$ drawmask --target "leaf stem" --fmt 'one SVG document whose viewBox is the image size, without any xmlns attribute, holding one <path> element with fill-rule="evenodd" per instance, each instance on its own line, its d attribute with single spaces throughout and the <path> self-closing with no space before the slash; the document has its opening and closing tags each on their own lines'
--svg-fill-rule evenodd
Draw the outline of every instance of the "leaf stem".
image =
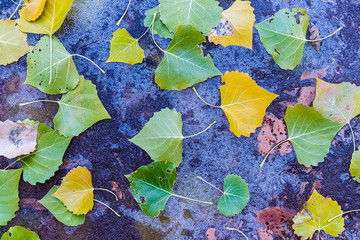
<svg viewBox="0 0 360 240">
<path fill-rule="evenodd" d="M 227 230 L 231 230 L 236 231 L 240 233 L 248 240 L 249 240 L 245 234 L 241 231 L 239 229 L 226 227 Z"/>
<path fill-rule="evenodd" d="M 324 40 L 332 36 L 342 29 L 344 27 L 340 27 L 340 28 L 336 30 L 336 31 L 329 35 L 323 38 L 311 40 L 305 40 L 308 42 L 316 42 Z"/>
<path fill-rule="evenodd" d="M 173 196 L 184 199 L 188 200 L 202 203 L 212 205 L 214 204 L 211 202 L 203 201 L 195 199 L 190 198 L 175 194 L 172 194 L 172 196 Z"/>
<path fill-rule="evenodd" d="M 263 167 L 264 164 L 271 152 L 280 145 L 284 143 L 285 142 L 289 141 L 289 139 L 284 139 L 286 140 L 283 140 L 278 143 L 273 147 L 270 149 L 270 150 L 265 156 L 261 164 L 260 163 L 260 167 Z"/>
<path fill-rule="evenodd" d="M 225 193 L 220 189 L 215 186 L 209 182 L 203 179 L 202 177 L 198 176 L 196 177 L 198 178 L 206 183 L 219 191 L 223 194 Z"/>
<path fill-rule="evenodd" d="M 154 32 L 153 28 L 154 24 L 153 24 L 157 14 L 156 10 L 154 13 L 153 22 L 151 26 L 150 25 L 151 28 L 151 32 L 153 41 L 158 48 L 163 52 L 165 52 L 165 50 L 164 50 L 157 44 L 155 40 L 153 30 Z"/>
<path fill-rule="evenodd" d="M 129 8 L 131 1 L 132 0 L 129 0 L 128 4 L 125 11 L 120 19 L 116 24 L 118 26 L 120 26 L 121 21 L 122 21 L 126 14 Z"/>
<path fill-rule="evenodd" d="M 103 188 L 94 188 L 92 189 L 97 190 L 106 191 L 114 195 L 117 201 L 118 200 L 119 200 L 116 194 L 113 192 L 107 189 Z"/>
<path fill-rule="evenodd" d="M 72 56 L 76 56 L 81 57 L 89 61 L 90 62 L 95 66 L 104 74 L 105 74 L 105 71 L 90 59 L 82 55 L 78 54 L 72 54 Z"/>
<path fill-rule="evenodd" d="M 19 161 L 20 159 L 19 158 L 7 166 L 4 170 L 6 170 L 13 165 Z"/>
<path fill-rule="evenodd" d="M 155 12 L 152 22 L 145 32 L 145 33 L 140 36 L 137 40 L 138 42 L 144 35 L 145 37 L 145 35 L 150 29 L 150 27 L 151 29 L 153 25 L 156 18 L 156 12 Z"/>
<path fill-rule="evenodd" d="M 217 122 L 215 120 L 214 122 L 210 124 L 207 128 L 198 133 L 188 136 L 185 136 L 184 139 L 189 138 L 191 138 L 199 135 L 205 132 L 212 126 Z"/>
<path fill-rule="evenodd" d="M 8 19 L 11 20 L 11 19 L 15 14 L 20 6 L 22 2 L 22 0 L 20 0 L 15 10 L 14 11 Z"/>
<path fill-rule="evenodd" d="M 25 103 L 19 103 L 19 106 L 23 106 L 35 103 L 41 102 L 45 102 L 60 103 L 58 101 L 50 100 L 37 100 L 33 101 Z"/>
<path fill-rule="evenodd" d="M 94 202 L 97 202 L 105 206 L 113 212 L 119 217 L 121 217 L 121 215 L 119 214 L 112 208 L 106 204 L 98 200 L 94 199 L 93 198 Z"/>
<path fill-rule="evenodd" d="M 210 104 L 203 99 L 198 93 L 195 88 L 194 86 L 193 88 L 192 88 L 200 100 L 204 102 L 206 105 L 217 108 L 221 108 L 221 106 L 218 106 Z"/>
<path fill-rule="evenodd" d="M 357 212 L 360 211 L 360 209 L 354 209 L 356 210 L 351 210 L 343 212 L 344 213 L 339 214 L 332 218 L 327 221 L 330 222 L 339 217 L 345 214 L 353 212 Z"/>
<path fill-rule="evenodd" d="M 352 135 L 353 143 L 353 150 L 355 153 L 356 149 L 356 146 L 354 133 L 351 125 L 350 122 L 347 122 L 347 124 L 348 124 Z"/>
</svg>

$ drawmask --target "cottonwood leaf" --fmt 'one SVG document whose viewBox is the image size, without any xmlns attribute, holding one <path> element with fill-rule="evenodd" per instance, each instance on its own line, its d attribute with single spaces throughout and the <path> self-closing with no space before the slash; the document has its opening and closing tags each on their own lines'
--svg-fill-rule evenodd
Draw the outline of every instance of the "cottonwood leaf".
<svg viewBox="0 0 360 240">
<path fill-rule="evenodd" d="M 155 217 L 159 215 L 160 211 L 164 209 L 168 198 L 174 194 L 173 189 L 174 183 L 177 178 L 176 168 L 174 164 L 170 162 L 154 162 L 150 164 L 139 168 L 134 172 L 129 175 L 124 176 L 131 182 L 130 186 L 134 197 L 139 204 L 139 205 L 146 216 Z"/>
<path fill-rule="evenodd" d="M 20 16 L 21 17 L 28 21 L 35 21 L 43 12 L 45 6 L 46 0 L 23 0 L 24 4 L 22 8 L 19 12 Z"/>
<path fill-rule="evenodd" d="M 177 30 L 180 25 L 193 25 L 198 31 L 202 32 L 206 35 L 210 33 L 212 28 L 218 25 L 221 18 L 222 8 L 218 6 L 220 2 L 213 0 L 159 0 L 160 5 L 161 19 L 164 24 L 173 32 Z"/>
<path fill-rule="evenodd" d="M 54 36 L 51 37 L 45 36 L 40 39 L 35 48 L 28 56 L 27 59 L 28 68 L 25 83 L 31 85 L 48 94 L 56 94 L 65 93 L 75 88 L 79 81 L 79 75 L 71 55 L 64 47 L 60 41 Z M 50 45 L 50 41 L 52 41 L 52 62 L 50 56 L 51 50 Z"/>
<path fill-rule="evenodd" d="M 295 234 L 302 237 L 302 239 L 306 239 L 311 238 L 316 231 L 321 231 L 322 229 L 326 233 L 332 236 L 336 237 L 343 232 L 344 228 L 344 219 L 340 216 L 329 222 L 329 220 L 338 215 L 343 213 L 343 212 L 337 202 L 332 200 L 331 198 L 325 198 L 321 195 L 315 190 L 311 196 L 304 206 L 304 209 L 295 216 L 293 220 L 293 229 L 295 230 Z"/>
<path fill-rule="evenodd" d="M 179 166 L 182 160 L 182 141 L 184 137 L 182 133 L 182 123 L 181 114 L 174 109 L 172 110 L 166 108 L 158 112 L 154 113 L 154 115 L 139 133 L 134 137 L 130 141 L 145 150 L 150 156 L 154 161 L 166 161 L 174 163 L 177 166 Z"/>
<path fill-rule="evenodd" d="M 111 118 L 101 102 L 97 94 L 96 86 L 89 81 L 85 80 L 83 76 L 80 76 L 80 80 L 78 86 L 74 90 L 67 93 L 63 95 L 60 101 L 58 101 L 59 106 L 59 110 L 54 118 L 55 130 L 57 130 L 63 135 L 68 137 L 73 136 L 77 136 L 97 122 L 104 119 L 109 119 Z"/>
<path fill-rule="evenodd" d="M 261 126 L 265 114 L 265 110 L 274 99 L 278 97 L 278 95 L 271 93 L 257 85 L 255 81 L 246 73 L 240 73 L 237 71 L 232 72 L 226 72 L 222 79 L 224 85 L 220 86 L 221 100 L 221 104 L 220 108 L 225 112 L 230 124 L 230 129 L 238 138 L 242 135 L 249 137 L 251 133 L 255 132 L 256 128 Z"/>
<path fill-rule="evenodd" d="M 245 207 L 250 199 L 248 184 L 240 176 L 234 175 L 228 175 L 224 181 L 224 189 L 223 194 L 220 199 L 218 203 L 217 209 L 218 209 L 220 213 L 226 216 L 234 216 L 242 211 Z"/>
<path fill-rule="evenodd" d="M 9 158 L 13 158 L 22 155 L 30 153 L 34 151 L 37 144 L 37 139 L 38 131 L 37 133 L 38 125 L 24 124 L 20 123 L 16 123 L 6 119 L 5 123 L 0 121 L 0 155 Z"/>
<path fill-rule="evenodd" d="M 344 124 L 333 122 L 332 120 L 325 118 L 313 108 L 297 104 L 293 107 L 289 107 L 286 112 L 285 119 L 288 131 L 288 138 L 287 140 L 291 142 L 294 148 L 299 163 L 307 167 L 313 166 L 317 166 L 319 162 L 323 162 L 326 155 L 329 151 L 332 139 Z"/>
<path fill-rule="evenodd" d="M 27 34 L 21 32 L 16 24 L 16 21 L 10 20 L 5 20 L 1 19 L 0 22 L 0 65 L 6 65 L 12 63 L 16 61 L 27 53 L 31 50 L 31 46 L 28 45 L 27 38 Z"/>
<path fill-rule="evenodd" d="M 76 215 L 69 211 L 66 207 L 61 201 L 56 198 L 52 196 L 59 188 L 59 186 L 53 186 L 49 191 L 42 199 L 38 201 L 40 203 L 48 209 L 54 216 L 57 220 L 64 224 L 68 226 L 77 226 L 83 224 L 85 221 L 85 215 Z"/>
<path fill-rule="evenodd" d="M 68 137 L 61 136 L 57 131 L 53 130 L 45 125 L 40 123 L 38 130 L 40 134 L 36 148 L 35 152 L 22 156 L 18 158 L 23 168 L 23 179 L 33 185 L 37 183 L 43 183 L 52 177 L 58 169 L 62 163 L 63 157 L 68 146 L 72 138 Z"/>
<path fill-rule="evenodd" d="M 220 44 L 225 47 L 231 45 L 235 45 L 242 46 L 247 48 L 252 49 L 253 31 L 253 26 L 255 21 L 254 8 L 251 7 L 251 1 L 246 1 L 236 0 L 231 7 L 226 10 L 222 12 L 222 18 L 220 24 L 215 28 L 211 32 L 208 37 L 209 42 L 213 42 L 216 44 Z"/>
<path fill-rule="evenodd" d="M 110 42 L 111 44 L 110 52 L 110 56 L 107 62 L 121 62 L 133 65 L 138 63 L 142 63 L 142 62 L 145 57 L 144 51 L 139 45 L 138 40 L 140 39 L 135 39 L 130 35 L 126 29 L 118 29 L 113 33 L 113 37 Z"/>
<path fill-rule="evenodd" d="M 283 69 L 293 69 L 300 64 L 303 54 L 304 45 L 307 40 L 305 38 L 307 29 L 309 24 L 307 12 L 304 9 L 296 8 L 292 10 L 286 9 L 279 10 L 275 15 L 264 21 L 255 25 L 259 33 L 261 41 L 267 52 L 272 55 L 275 62 Z"/>
<path fill-rule="evenodd" d="M 66 207 L 70 211 L 77 215 L 85 214 L 93 208 L 93 193 L 94 189 L 92 185 L 91 174 L 86 167 L 78 167 L 73 169 L 64 177 L 60 187 L 58 189 L 52 196 L 53 196 L 60 200 Z"/>
<path fill-rule="evenodd" d="M 53 35 L 61 26 L 68 12 L 69 11 L 74 0 L 46 0 L 45 6 L 43 12 L 40 17 L 35 20 L 30 22 L 25 19 L 20 15 L 20 17 L 17 22 L 21 31 L 31 33 Z"/>
<path fill-rule="evenodd" d="M 360 153 L 358 149 L 357 151 L 353 152 L 351 160 L 350 169 L 349 168 L 350 173 L 354 180 L 360 183 Z"/>
<path fill-rule="evenodd" d="M 161 88 L 169 90 L 181 90 L 189 87 L 197 83 L 202 82 L 211 77 L 222 74 L 215 67 L 210 55 L 204 57 L 201 49 L 198 45 L 205 41 L 205 37 L 192 26 L 190 25 L 180 25 L 168 47 L 164 52 L 164 58 L 156 70 L 155 75 L 155 81 Z"/>
<path fill-rule="evenodd" d="M 315 109 L 325 117 L 330 119 L 336 122 L 345 123 L 349 123 L 351 119 L 357 116 L 360 112 L 360 88 L 353 84 L 346 82 L 338 84 L 333 84 L 317 79 L 316 91 L 316 95 L 313 104 Z"/>
<path fill-rule="evenodd" d="M 311 22 L 311 27 L 309 31 L 310 32 L 310 36 L 309 39 L 312 40 L 316 40 L 320 39 L 320 32 L 318 28 L 312 23 Z M 318 53 L 320 50 L 321 44 L 322 46 L 322 41 L 314 41 L 316 42 L 312 42 L 312 44 L 315 48 Z"/>
<path fill-rule="evenodd" d="M 0 170 L 0 222 L 0 226 L 5 226 L 11 219 L 15 217 L 15 212 L 19 209 L 18 204 L 19 200 L 18 193 L 18 188 L 22 169 L 18 169 L 14 170 Z"/>
<path fill-rule="evenodd" d="M 20 226 L 13 226 L 15 227 L 11 227 L 2 237 L 1 240 L 40 240 L 39 236 L 34 232 L 28 230 Z"/>
<path fill-rule="evenodd" d="M 159 6 L 157 6 L 153 8 L 146 11 L 145 13 L 144 26 L 146 27 L 150 27 L 152 23 L 154 17 L 154 13 L 157 12 L 154 22 L 153 26 L 154 34 L 156 34 L 160 36 L 161 37 L 171 39 L 174 35 L 161 20 L 160 18 L 161 14 L 159 11 Z"/>
</svg>

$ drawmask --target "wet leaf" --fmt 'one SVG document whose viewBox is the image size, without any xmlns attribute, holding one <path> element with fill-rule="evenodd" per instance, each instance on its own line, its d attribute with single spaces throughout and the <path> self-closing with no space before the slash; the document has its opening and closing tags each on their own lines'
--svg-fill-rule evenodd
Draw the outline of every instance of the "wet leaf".
<svg viewBox="0 0 360 240">
<path fill-rule="evenodd" d="M 293 145 L 299 163 L 307 167 L 313 166 L 317 166 L 319 162 L 323 162 L 326 155 L 329 151 L 332 139 L 344 124 L 333 122 L 332 120 L 325 118 L 313 108 L 297 104 L 293 107 L 289 107 L 286 112 L 285 119 L 288 131 L 288 139 Z"/>
<path fill-rule="evenodd" d="M 28 230 L 20 226 L 13 226 L 15 227 L 11 227 L 2 237 L 1 240 L 40 240 L 39 236 L 34 232 Z"/>
<path fill-rule="evenodd" d="M 52 195 L 58 190 L 59 186 L 53 186 L 46 195 L 42 199 L 38 201 L 40 203 L 48 209 L 54 216 L 57 220 L 64 224 L 68 226 L 77 226 L 83 224 L 85 221 L 85 215 L 76 215 L 69 211 L 66 207 L 61 201 L 54 197 Z"/>
<path fill-rule="evenodd" d="M 304 240 L 312 237 L 315 232 L 323 230 L 326 233 L 332 236 L 336 237 L 343 232 L 344 228 L 344 220 L 342 216 L 336 218 L 330 222 L 328 220 L 338 215 L 343 213 L 340 206 L 334 201 L 330 198 L 325 198 L 321 195 L 315 190 L 311 196 L 304 206 L 304 209 L 295 216 L 293 220 L 293 229 L 295 230 L 295 234 L 302 237 Z"/>
<path fill-rule="evenodd" d="M 240 213 L 246 206 L 250 198 L 249 192 L 248 185 L 240 176 L 234 175 L 228 175 L 224 181 L 224 189 L 223 194 L 219 200 L 217 208 L 219 212 L 226 216 L 234 216 Z"/>
<path fill-rule="evenodd" d="M 130 141 L 145 150 L 150 156 L 154 161 L 166 161 L 174 163 L 177 166 L 179 166 L 182 160 L 182 141 L 184 137 L 182 133 L 182 123 L 181 114 L 174 109 L 172 110 L 166 108 L 158 112 L 154 113 L 154 115 L 139 133 L 134 137 Z"/>
<path fill-rule="evenodd" d="M 86 167 L 78 167 L 73 169 L 64 177 L 60 187 L 58 189 L 52 196 L 53 196 L 60 200 L 66 207 L 70 211 L 77 215 L 85 214 L 92 209 L 94 204 L 93 199 L 93 191 L 94 189 L 92 185 L 91 174 Z"/>
<path fill-rule="evenodd" d="M 210 56 L 203 57 L 202 49 L 198 45 L 205 41 L 205 37 L 192 26 L 188 25 L 183 26 L 181 25 L 178 29 L 168 47 L 168 49 L 164 51 L 164 58 L 156 70 L 155 75 L 155 81 L 161 88 L 169 90 L 181 90 L 189 87 L 197 83 L 202 82 L 214 76 L 222 74 L 215 68 L 213 61 Z"/>
<path fill-rule="evenodd" d="M 85 80 L 83 76 L 80 76 L 80 80 L 78 86 L 74 90 L 67 93 L 63 95 L 60 101 L 58 101 L 59 106 L 59 110 L 54 118 L 55 130 L 57 130 L 63 135 L 68 137 L 73 136 L 77 136 L 97 122 L 104 119 L 110 119 L 110 116 L 102 104 L 97 94 L 96 87 L 91 81 Z"/>
<path fill-rule="evenodd" d="M 202 32 L 206 35 L 210 33 L 212 28 L 218 25 L 221 18 L 222 8 L 218 6 L 220 2 L 213 0 L 159 0 L 160 5 L 161 19 L 164 24 L 173 32 L 176 32 L 180 25 L 191 25 L 195 27 L 198 31 Z"/>
<path fill-rule="evenodd" d="M 256 128 L 261 126 L 265 114 L 265 110 L 274 99 L 278 97 L 278 95 L 271 93 L 257 85 L 255 81 L 246 73 L 240 73 L 237 71 L 232 72 L 226 72 L 222 79 L 224 85 L 220 86 L 221 100 L 222 103 L 220 107 L 225 112 L 230 124 L 230 129 L 238 138 L 242 135 L 249 137 L 251 133 L 255 132 Z"/>
<path fill-rule="evenodd" d="M 159 215 L 160 211 L 164 209 L 168 198 L 174 194 L 173 189 L 174 183 L 177 178 L 176 168 L 174 164 L 170 162 L 159 162 L 154 162 L 150 164 L 139 168 L 134 172 L 129 175 L 124 176 L 131 182 L 130 186 L 134 197 L 139 204 L 142 210 L 146 215 L 151 217 L 155 217 Z"/>
<path fill-rule="evenodd" d="M 53 35 L 61 26 L 68 12 L 69 11 L 74 0 L 46 0 L 44 10 L 42 15 L 34 21 L 30 22 L 24 19 L 21 15 L 17 22 L 21 31 L 31 33 Z"/>
<path fill-rule="evenodd" d="M 18 169 L 16 170 L 0 170 L 0 222 L 0 226 L 5 226 L 11 219 L 15 217 L 15 212 L 19 209 L 18 205 L 19 199 L 18 194 L 19 196 L 18 188 L 22 169 Z"/>
<path fill-rule="evenodd" d="M 259 32 L 261 41 L 267 52 L 272 55 L 275 62 L 283 69 L 293 69 L 300 64 L 303 54 L 304 45 L 307 40 L 305 38 L 307 29 L 309 24 L 307 12 L 304 9 L 296 8 L 291 10 L 287 9 L 279 10 L 275 15 L 264 21 L 255 25 L 255 26 Z"/>
<path fill-rule="evenodd" d="M 156 34 L 160 36 L 161 37 L 170 39 L 173 38 L 174 34 L 175 33 L 170 32 L 170 31 L 166 26 L 161 20 L 160 17 L 161 15 L 159 11 L 159 6 L 157 6 L 153 8 L 146 11 L 145 14 L 146 18 L 144 20 L 144 26 L 149 28 L 153 20 L 154 14 L 154 12 L 157 12 L 156 18 L 155 19 L 153 28 L 154 30 L 154 34 Z"/>
<path fill-rule="evenodd" d="M 24 4 L 22 8 L 19 12 L 20 16 L 21 17 L 28 21 L 35 21 L 43 12 L 45 6 L 46 0 L 23 0 Z"/>
<path fill-rule="evenodd" d="M 220 44 L 225 47 L 231 45 L 235 45 L 242 46 L 247 48 L 252 49 L 253 30 L 253 26 L 255 21 L 254 8 L 251 7 L 251 1 L 246 1 L 236 0 L 231 7 L 226 10 L 222 12 L 222 18 L 220 24 L 208 35 L 209 42 L 213 42 L 216 44 Z"/>
<path fill-rule="evenodd" d="M 27 39 L 27 35 L 19 30 L 18 26 L 16 26 L 16 21 L 10 20 L 5 20 L 1 19 L 0 22 L 0 65 L 6 65 L 17 61 L 21 57 L 23 56 L 31 50 L 31 48 L 28 44 Z"/>
<path fill-rule="evenodd" d="M 352 154 L 352 157 L 349 171 L 354 180 L 360 183 L 360 154 L 359 149 Z"/>
<path fill-rule="evenodd" d="M 133 65 L 138 63 L 142 63 L 143 59 L 145 58 L 144 51 L 139 45 L 138 40 L 140 39 L 135 39 L 130 35 L 126 29 L 118 29 L 113 33 L 113 37 L 110 42 L 111 44 L 110 52 L 110 56 L 107 62 L 121 62 Z"/>
<path fill-rule="evenodd" d="M 0 122 L 0 156 L 4 156 L 8 158 L 13 158 L 22 155 L 30 153 L 34 151 L 37 144 L 37 139 L 38 131 L 37 133 L 38 125 L 35 125 L 16 123 L 9 120 L 4 121 L 6 122 Z"/>
</svg>

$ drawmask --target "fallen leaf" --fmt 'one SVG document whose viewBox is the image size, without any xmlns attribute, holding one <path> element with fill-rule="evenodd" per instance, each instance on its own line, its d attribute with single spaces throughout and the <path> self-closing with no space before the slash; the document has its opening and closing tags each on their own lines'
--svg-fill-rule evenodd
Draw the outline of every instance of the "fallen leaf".
<svg viewBox="0 0 360 240">
<path fill-rule="evenodd" d="M 301 81 L 308 79 L 312 79 L 321 78 L 319 79 L 326 77 L 327 73 L 327 68 L 323 69 L 314 70 L 307 68 L 306 68 L 304 72 L 303 71 L 300 78 L 300 82 Z"/>
<path fill-rule="evenodd" d="M 10 227 L 10 228 L 1 238 L 1 240 L 40 240 L 39 236 L 34 232 L 28 230 L 20 226 L 13 226 L 15 227 Z"/>
<path fill-rule="evenodd" d="M 214 228 L 209 228 L 206 233 L 206 236 L 208 240 L 215 240 L 217 239 L 216 234 L 215 235 L 216 229 Z"/>
<path fill-rule="evenodd" d="M 300 92 L 300 96 L 298 97 L 297 102 L 298 103 L 302 105 L 310 106 L 313 102 L 315 98 L 315 94 L 316 90 L 315 87 L 311 86 L 309 87 L 302 87 Z"/>
<path fill-rule="evenodd" d="M 175 34 L 171 32 L 161 20 L 161 14 L 159 11 L 159 6 L 157 6 L 153 8 L 146 11 L 145 13 L 144 26 L 146 27 L 150 27 L 154 17 L 154 12 L 157 12 L 156 17 L 153 24 L 154 34 L 156 34 L 164 38 L 172 39 L 174 35 Z"/>
<path fill-rule="evenodd" d="M 271 240 L 275 239 L 273 237 L 273 232 L 271 230 L 260 228 L 258 228 L 258 233 L 261 240 Z"/>
<path fill-rule="evenodd" d="M 353 152 L 351 160 L 350 169 L 349 168 L 350 173 L 354 180 L 360 183 L 360 155 L 359 148 L 357 151 Z"/>
<path fill-rule="evenodd" d="M 13 158 L 22 155 L 28 154 L 34 151 L 36 147 L 37 143 L 37 139 L 38 131 L 37 133 L 38 125 L 22 124 L 13 122 L 7 119 L 4 123 L 0 121 L 0 155 L 9 158 Z"/>
<path fill-rule="evenodd" d="M 20 17 L 21 17 L 28 21 L 35 21 L 43 12 L 45 6 L 46 0 L 23 0 L 24 4 L 21 10 L 19 10 Z"/>
<path fill-rule="evenodd" d="M 314 25 L 316 24 L 311 23 L 310 34 L 311 34 L 309 38 L 311 40 L 316 40 L 321 38 L 320 36 L 320 32 L 318 28 Z M 320 50 L 320 46 L 321 48 L 322 42 L 320 41 L 315 41 L 317 42 L 312 42 L 312 44 L 315 48 L 318 53 Z"/>
<path fill-rule="evenodd" d="M 216 44 L 220 44 L 225 47 L 231 45 L 235 45 L 242 46 L 247 48 L 252 49 L 253 30 L 253 26 L 255 21 L 254 8 L 251 7 L 251 1 L 246 1 L 236 0 L 231 7 L 221 13 L 223 17 L 221 20 L 220 24 L 215 28 L 212 31 L 208 36 L 209 42 L 213 42 Z"/>
</svg>

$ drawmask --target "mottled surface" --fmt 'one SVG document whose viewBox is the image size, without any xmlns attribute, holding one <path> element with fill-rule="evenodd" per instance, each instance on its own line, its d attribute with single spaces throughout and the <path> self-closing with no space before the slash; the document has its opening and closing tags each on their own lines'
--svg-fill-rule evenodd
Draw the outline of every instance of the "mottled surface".
<svg viewBox="0 0 360 240">
<path fill-rule="evenodd" d="M 257 222 L 255 211 L 260 211 L 267 207 L 284 207 L 298 211 L 309 197 L 313 187 L 317 187 L 319 192 L 339 202 L 345 210 L 360 208 L 360 185 L 351 179 L 349 172 L 352 145 L 349 128 L 345 127 L 334 139 L 332 147 L 324 162 L 313 168 L 307 169 L 297 163 L 294 151 L 281 155 L 272 156 L 262 169 L 258 167 L 263 157 L 258 149 L 260 128 L 248 138 L 242 137 L 238 138 L 230 132 L 228 122 L 222 110 L 205 106 L 190 88 L 179 92 L 162 90 L 154 83 L 154 72 L 163 55 L 155 46 L 148 34 L 139 43 L 145 50 L 146 58 L 143 63 L 133 66 L 120 63 L 104 64 L 108 57 L 112 34 L 117 28 L 115 24 L 128 4 L 123 0 L 76 0 L 62 27 L 56 34 L 69 52 L 85 55 L 101 65 L 106 71 L 105 75 L 84 59 L 74 58 L 80 74 L 97 85 L 100 97 L 113 119 L 100 122 L 74 139 L 65 155 L 64 163 L 54 177 L 45 183 L 32 186 L 22 181 L 20 185 L 20 209 L 7 227 L 0 227 L 1 234 L 11 226 L 20 225 L 37 232 L 44 239 L 125 239 L 214 239 L 213 232 L 217 239 L 243 239 L 238 232 L 228 231 L 224 228 L 238 226 L 252 239 L 271 239 L 271 230 L 266 230 L 264 225 Z M 287 105 L 298 102 L 302 92 L 307 99 L 309 91 L 300 89 L 315 86 L 315 76 L 324 76 L 324 80 L 334 83 L 346 81 L 360 85 L 360 14 L 360 2 L 356 0 L 280 0 L 268 1 L 260 0 L 252 2 L 256 16 L 256 22 L 262 21 L 281 8 L 301 7 L 308 11 L 311 20 L 319 29 L 322 36 L 330 34 L 341 26 L 345 27 L 339 34 L 323 42 L 320 53 L 310 44 L 306 44 L 301 64 L 294 71 L 286 71 L 279 68 L 265 51 L 255 29 L 253 50 L 237 47 L 223 47 L 208 43 L 204 44 L 204 53 L 212 55 L 216 67 L 222 72 L 238 70 L 248 73 L 259 85 L 270 91 L 280 95 L 268 108 L 267 114 L 283 120 Z M 203 129 L 216 119 L 217 124 L 205 133 L 195 138 L 183 140 L 183 161 L 178 171 L 179 177 L 175 184 L 175 193 L 216 203 L 220 194 L 195 178 L 199 175 L 221 188 L 227 174 L 241 175 L 249 184 L 251 200 L 242 213 L 234 217 L 223 217 L 214 207 L 170 197 L 165 210 L 159 217 L 152 219 L 143 214 L 129 191 L 129 183 L 123 176 L 152 161 L 147 154 L 127 140 L 137 133 L 154 113 L 164 107 L 175 108 L 182 113 L 184 125 L 184 135 L 190 135 Z M 121 198 L 117 203 L 109 193 L 96 191 L 94 197 L 109 204 L 123 216 L 119 218 L 99 204 L 88 214 L 84 225 L 77 227 L 67 227 L 56 221 L 54 217 L 34 200 L 41 199 L 54 184 L 60 184 L 62 177 L 74 167 L 79 165 L 88 167 L 92 173 L 94 186 L 114 189 Z M 50 103 L 36 104 L 20 107 L 16 104 L 36 99 L 59 99 L 60 96 L 48 96 L 31 86 L 23 84 L 26 76 L 26 58 L 22 57 L 20 61 L 5 67 L 0 65 L 0 121 L 10 119 L 14 121 L 29 118 L 50 125 L 57 110 L 56 104 Z M 143 26 L 144 11 L 157 5 L 155 0 L 134 0 L 121 26 L 127 28 L 131 36 L 138 37 L 146 30 Z M 209 102 L 220 105 L 219 87 L 220 76 L 196 85 L 198 92 Z M 345 230 L 339 239 L 359 239 L 360 214 L 346 215 Z M 5 18 L 10 16 L 16 4 L 8 0 L 0 2 L 0 17 Z M 0 167 L 4 168 L 12 161 L 0 157 Z M 34 46 L 40 36 L 30 35 L 28 41 Z M 353 127 L 356 132 L 360 132 L 359 120 L 352 120 Z M 233 1 L 223 0 L 219 4 L 226 9 Z M 296 239 L 290 230 L 285 233 L 286 239 Z M 169 40 L 156 39 L 164 49 Z M 336 239 L 321 233 L 322 239 Z"/>
</svg>

